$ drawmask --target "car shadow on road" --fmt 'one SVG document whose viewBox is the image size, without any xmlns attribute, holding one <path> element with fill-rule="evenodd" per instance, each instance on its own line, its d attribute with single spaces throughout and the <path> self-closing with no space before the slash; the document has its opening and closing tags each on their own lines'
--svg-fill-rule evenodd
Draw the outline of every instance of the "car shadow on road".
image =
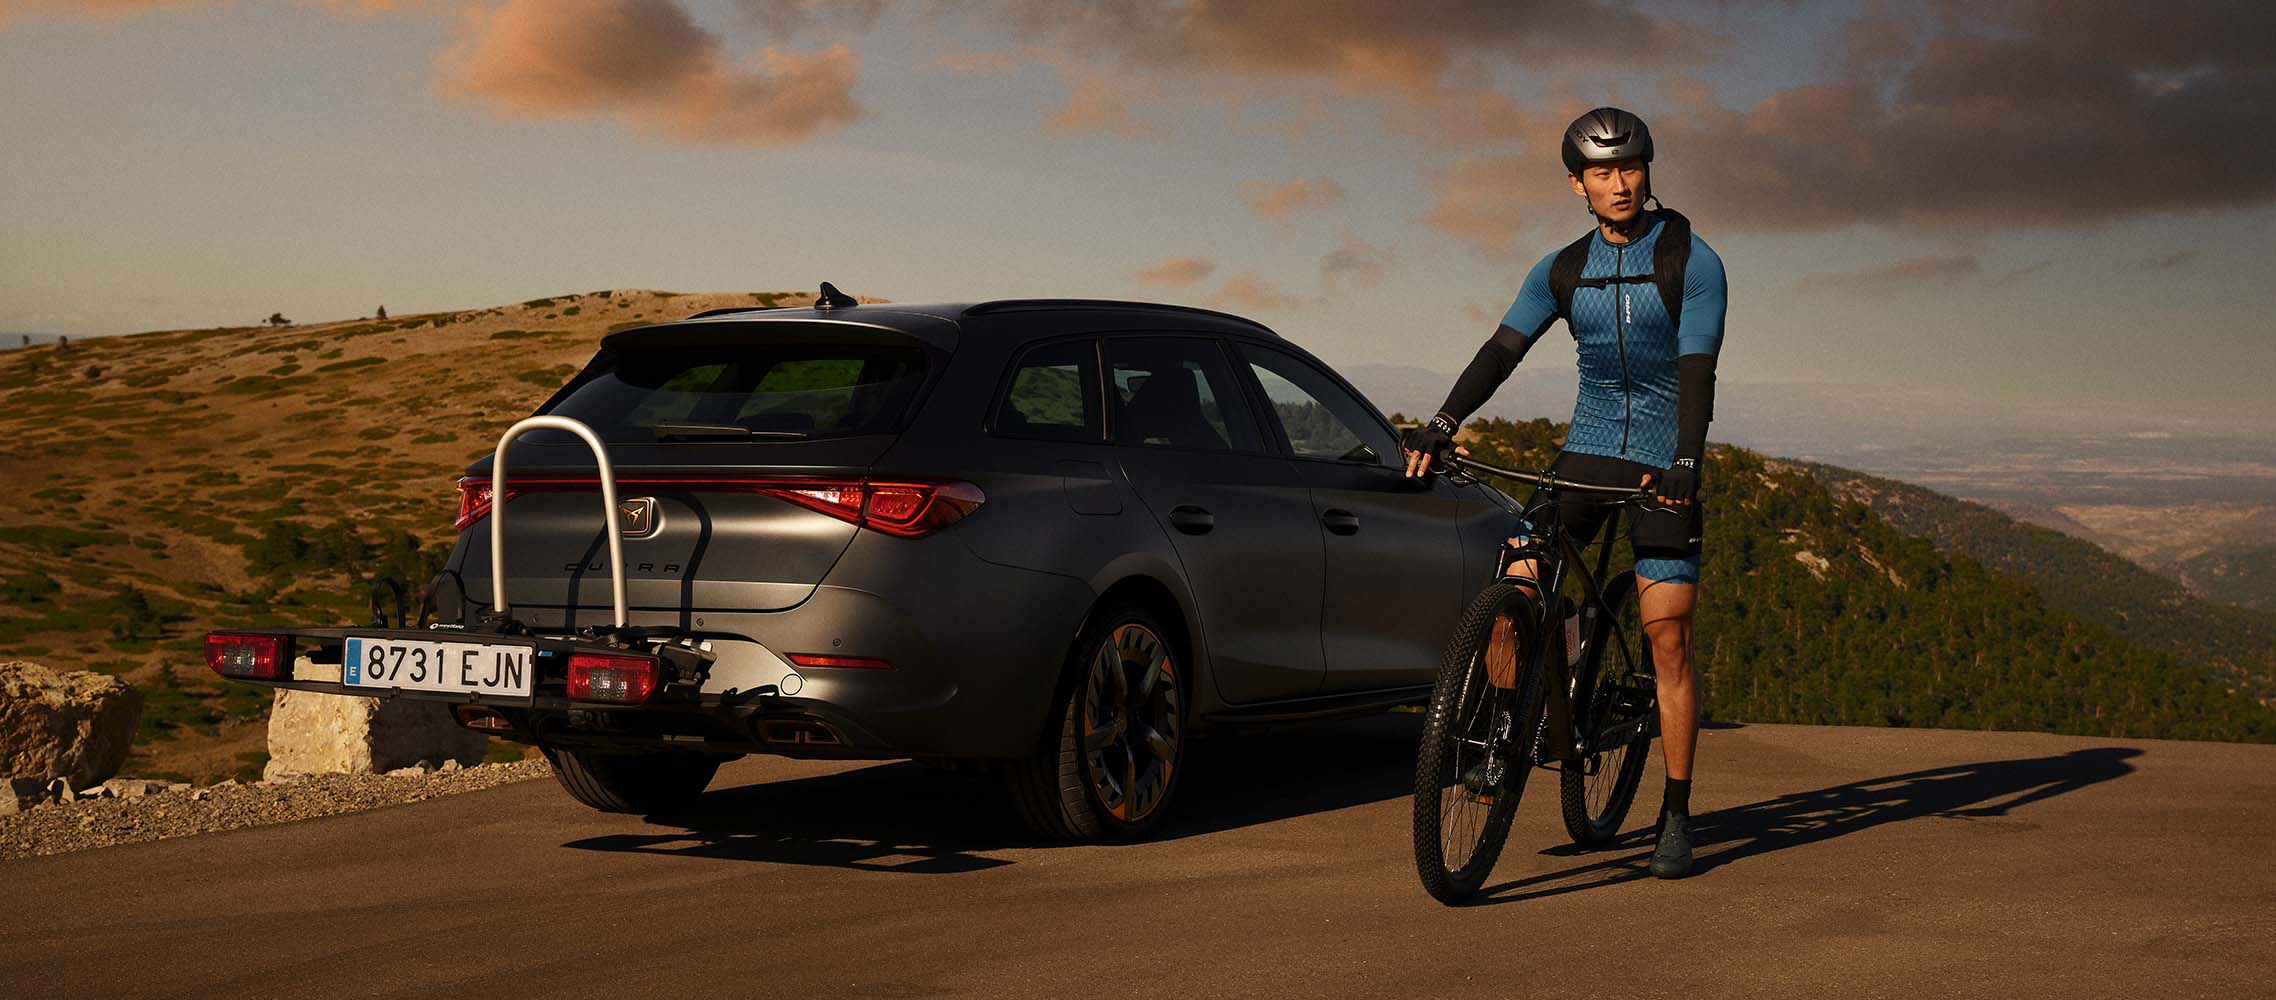
<svg viewBox="0 0 2276 1000">
<path fill-rule="evenodd" d="M 1021 827 L 997 777 L 937 772 L 911 761 L 712 791 L 691 809 L 646 817 L 648 830 L 584 838 L 563 845 L 572 849 L 655 854 L 922 874 L 957 874 L 1013 864 L 1015 860 L 993 854 L 1004 849 L 1051 847 Z M 1420 736 L 1420 715 L 1396 713 L 1274 732 L 1214 736 L 1193 744 L 1189 771 L 1163 827 L 1151 840 L 1175 840 L 1407 796 L 1412 790 L 1414 748 Z"/>
<path fill-rule="evenodd" d="M 2132 747 L 2097 747 L 2046 757 L 1994 761 L 1929 769 L 1800 792 L 1694 816 L 1695 878 L 1719 867 L 1769 853 L 1812 844 L 1885 825 L 1926 818 L 1975 819 L 2005 816 L 2020 807 L 2132 773 L 2136 768 L 2127 761 L 2143 752 Z M 1656 841 L 1656 807 L 1651 808 L 1654 822 L 1624 834 L 1610 850 L 1618 855 L 1577 867 L 1519 879 L 1488 888 L 1474 900 L 1479 904 L 1519 902 L 1650 878 L 1646 866 Z M 1570 853 L 1553 849 L 1542 854 Z"/>
</svg>

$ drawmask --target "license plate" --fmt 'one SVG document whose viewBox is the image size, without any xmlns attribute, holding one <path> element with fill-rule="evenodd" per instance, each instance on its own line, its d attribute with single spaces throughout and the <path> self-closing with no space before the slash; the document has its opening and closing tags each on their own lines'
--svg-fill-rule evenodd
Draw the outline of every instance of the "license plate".
<svg viewBox="0 0 2276 1000">
<path fill-rule="evenodd" d="M 528 698 L 534 686 L 534 651 L 531 647 L 479 643 L 349 637 L 345 642 L 342 681 L 345 686 L 381 689 L 402 689 Z"/>
</svg>

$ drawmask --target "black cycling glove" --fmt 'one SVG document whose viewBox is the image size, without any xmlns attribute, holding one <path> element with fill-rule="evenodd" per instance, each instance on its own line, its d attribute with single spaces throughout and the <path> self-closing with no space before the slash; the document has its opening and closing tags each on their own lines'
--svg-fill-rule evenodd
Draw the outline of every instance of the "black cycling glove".
<svg viewBox="0 0 2276 1000">
<path fill-rule="evenodd" d="M 1458 424 L 1444 413 L 1440 413 L 1424 424 L 1406 431 L 1403 437 L 1402 447 L 1405 451 L 1421 453 L 1430 457 L 1434 466 L 1442 463 L 1454 446 L 1454 436 Z"/>
<path fill-rule="evenodd" d="M 1675 458 L 1673 465 L 1658 477 L 1653 489 L 1655 495 L 1676 502 L 1693 502 L 1697 497 L 1700 484 L 1700 475 L 1696 459 L 1689 457 Z"/>
</svg>

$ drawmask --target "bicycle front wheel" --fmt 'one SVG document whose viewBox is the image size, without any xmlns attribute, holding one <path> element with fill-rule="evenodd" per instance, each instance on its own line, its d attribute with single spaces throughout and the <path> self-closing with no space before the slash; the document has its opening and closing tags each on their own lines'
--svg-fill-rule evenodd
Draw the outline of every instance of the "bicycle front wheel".
<svg viewBox="0 0 2276 1000">
<path fill-rule="evenodd" d="M 1413 850 L 1422 885 L 1435 898 L 1450 905 L 1467 899 L 1483 885 L 1501 851 L 1527 777 L 1535 762 L 1542 711 L 1541 686 L 1535 653 L 1538 623 L 1535 603 L 1513 584 L 1499 581 L 1483 589 L 1468 607 L 1445 651 L 1419 749 L 1413 807 Z"/>
<path fill-rule="evenodd" d="M 1610 581 L 1601 595 L 1610 614 L 1595 621 L 1572 679 L 1573 730 L 1583 738 L 1582 754 L 1564 764 L 1560 777 L 1562 814 L 1569 835 L 1578 846 L 1600 848 L 1615 840 L 1635 798 L 1649 755 L 1649 745 L 1657 716 L 1656 687 L 1638 606 L 1637 580 L 1633 572 L 1625 572 Z"/>
</svg>

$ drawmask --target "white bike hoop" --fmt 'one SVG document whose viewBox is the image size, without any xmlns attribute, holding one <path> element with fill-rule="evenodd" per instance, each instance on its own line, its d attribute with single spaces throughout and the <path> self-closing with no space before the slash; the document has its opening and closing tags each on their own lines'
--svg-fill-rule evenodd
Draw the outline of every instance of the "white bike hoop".
<svg viewBox="0 0 2276 1000">
<path fill-rule="evenodd" d="M 526 418 L 510 426 L 499 440 L 494 456 L 490 513 L 490 547 L 494 613 L 503 616 L 507 611 L 504 559 L 504 512 L 506 508 L 507 458 L 508 445 L 528 431 L 544 429 L 564 430 L 577 436 L 589 447 L 597 463 L 610 558 L 614 624 L 620 628 L 627 624 L 627 595 L 615 478 L 607 450 L 598 435 L 585 423 L 566 417 L 540 415 Z"/>
</svg>

